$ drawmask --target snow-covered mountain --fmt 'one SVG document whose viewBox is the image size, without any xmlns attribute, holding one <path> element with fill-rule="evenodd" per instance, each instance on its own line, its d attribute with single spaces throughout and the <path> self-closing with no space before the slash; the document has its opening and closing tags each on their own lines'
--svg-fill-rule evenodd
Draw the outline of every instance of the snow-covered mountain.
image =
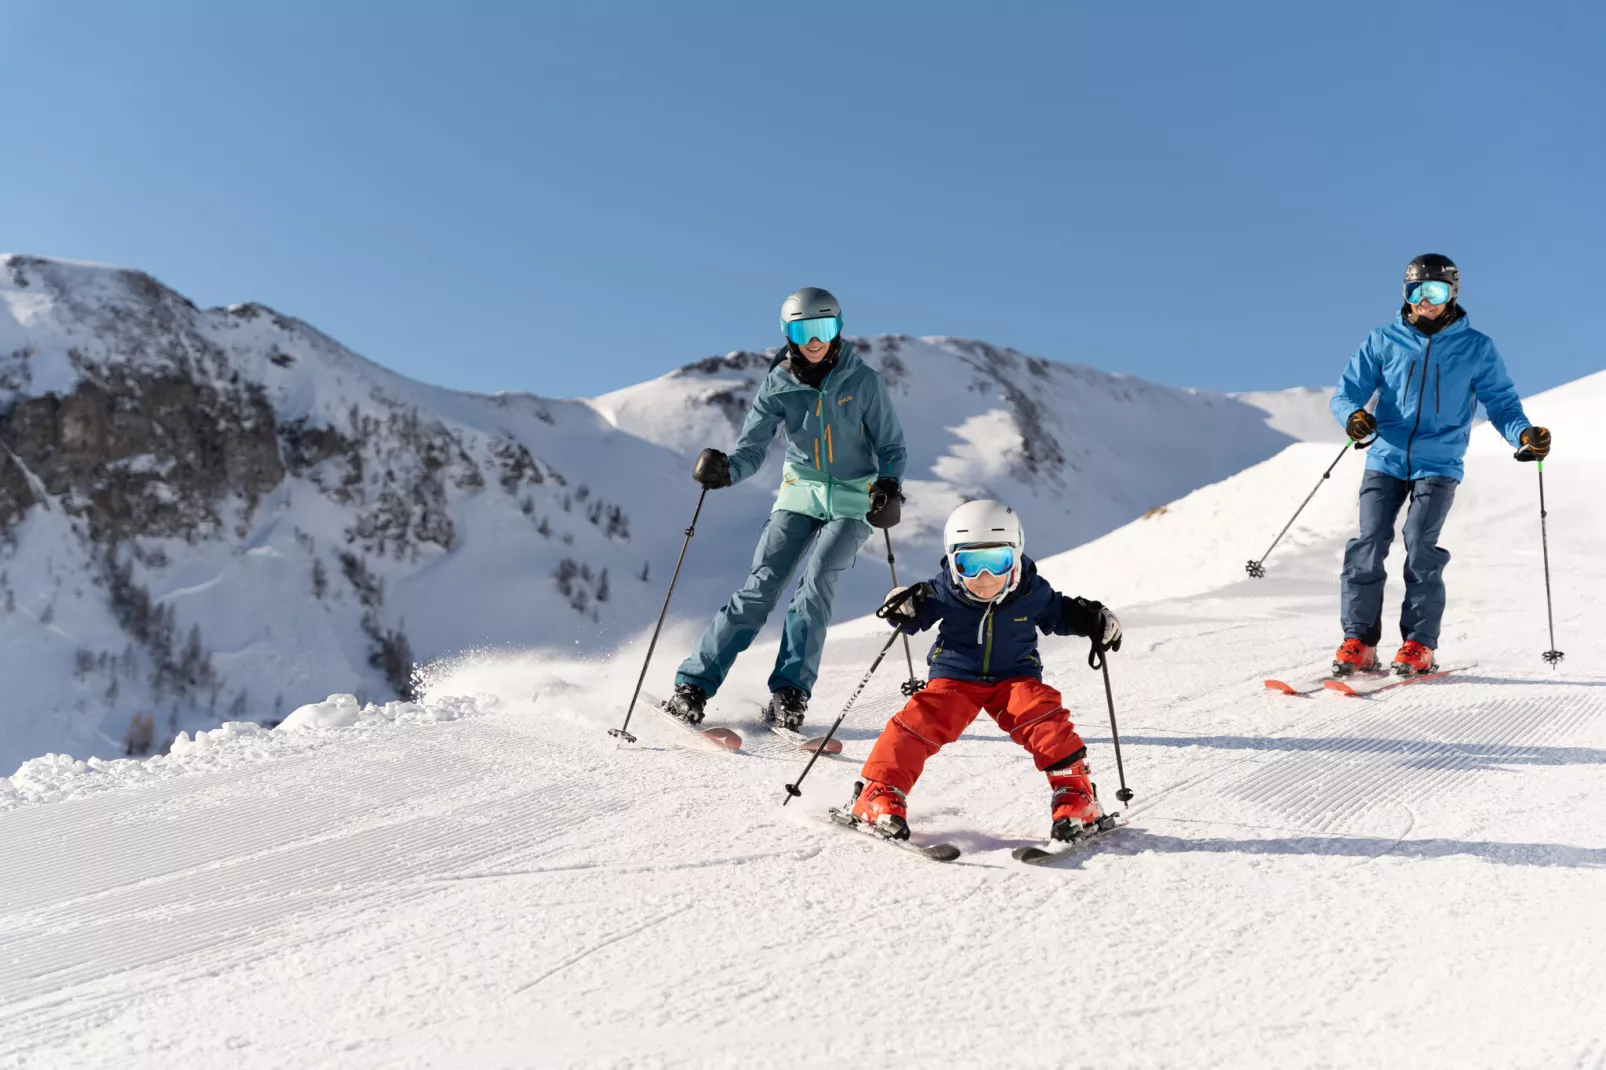
<svg viewBox="0 0 1606 1070">
<path fill-rule="evenodd" d="M 590 401 L 471 394 L 415 383 L 353 353 L 307 324 L 254 303 L 204 310 L 139 271 L 15 255 L 0 261 L 0 671 L 12 684 L 0 705 L 0 769 L 49 750 L 83 756 L 116 752 L 136 715 L 154 719 L 153 743 L 227 719 L 273 721 L 305 700 L 340 691 L 380 700 L 407 691 L 412 664 L 484 645 L 599 651 L 632 639 L 654 618 L 696 497 L 688 460 L 703 445 L 728 446 L 772 353 L 735 352 Z M 1319 391 L 1243 397 L 1174 389 L 965 340 L 886 336 L 855 343 L 894 387 L 912 456 L 906 523 L 894 531 L 903 570 L 930 571 L 942 518 L 964 498 L 991 494 L 1019 504 L 1035 554 L 1060 552 L 1315 434 L 1337 437 Z M 740 579 L 778 481 L 779 445 L 768 469 L 744 485 L 709 496 L 674 604 L 677 621 L 702 621 Z M 873 542 L 842 592 L 844 616 L 867 608 L 888 586 L 883 548 Z M 666 672 L 680 651 L 662 650 Z"/>
</svg>

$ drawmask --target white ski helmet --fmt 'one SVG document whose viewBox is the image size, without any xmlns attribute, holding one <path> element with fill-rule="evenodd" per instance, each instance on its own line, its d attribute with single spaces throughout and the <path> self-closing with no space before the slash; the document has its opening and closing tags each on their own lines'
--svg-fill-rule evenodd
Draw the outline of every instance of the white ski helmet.
<svg viewBox="0 0 1606 1070">
<path fill-rule="evenodd" d="M 954 550 L 965 546 L 1007 545 L 1016 551 L 1017 561 L 1000 598 L 1016 589 L 1021 579 L 1024 547 L 1024 533 L 1017 514 L 1012 508 L 997 500 L 976 500 L 961 505 L 947 519 L 944 530 L 944 551 L 947 556 L 950 574 L 956 585 L 963 584 L 953 560 Z"/>
</svg>

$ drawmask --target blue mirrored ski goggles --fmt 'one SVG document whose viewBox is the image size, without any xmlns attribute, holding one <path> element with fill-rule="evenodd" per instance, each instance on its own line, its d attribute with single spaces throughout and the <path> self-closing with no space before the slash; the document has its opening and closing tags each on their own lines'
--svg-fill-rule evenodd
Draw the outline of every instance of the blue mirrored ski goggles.
<svg viewBox="0 0 1606 1070">
<path fill-rule="evenodd" d="M 805 346 L 812 338 L 828 344 L 841 334 L 842 322 L 841 317 L 829 316 L 790 321 L 782 325 L 789 341 L 798 346 Z"/>
<path fill-rule="evenodd" d="M 1451 287 L 1449 283 L 1441 281 L 1428 281 L 1416 285 L 1409 290 L 1407 298 L 1408 303 L 1415 305 L 1425 301 L 1435 306 L 1444 305 L 1450 300 L 1451 292 Z"/>
<path fill-rule="evenodd" d="M 983 572 L 1004 578 L 1011 573 L 1016 564 L 1016 550 L 1009 545 L 954 550 L 953 563 L 960 576 L 967 579 L 978 578 Z"/>
</svg>

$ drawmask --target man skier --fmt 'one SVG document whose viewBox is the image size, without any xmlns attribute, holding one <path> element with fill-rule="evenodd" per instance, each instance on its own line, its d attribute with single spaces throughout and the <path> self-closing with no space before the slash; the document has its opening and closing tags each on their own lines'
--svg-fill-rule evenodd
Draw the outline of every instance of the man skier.
<svg viewBox="0 0 1606 1070">
<path fill-rule="evenodd" d="M 1508 442 L 1536 460 L 1549 455 L 1552 433 L 1529 422 L 1502 359 L 1490 338 L 1473 329 L 1458 302 L 1459 272 L 1447 256 L 1426 253 L 1407 265 L 1403 286 L 1404 304 L 1393 323 L 1373 330 L 1346 367 L 1330 406 L 1352 440 L 1370 447 L 1360 494 L 1360 532 L 1347 546 L 1342 574 L 1342 621 L 1345 637 L 1333 660 L 1335 676 L 1376 669 L 1387 556 L 1400 506 L 1411 501 L 1405 524 L 1405 594 L 1401 612 L 1402 644 L 1390 667 L 1398 675 L 1433 672 L 1445 597 L 1442 574 L 1451 554 L 1436 544 L 1458 487 L 1477 403 L 1484 403 L 1490 422 Z M 1365 408 L 1376 394 L 1376 416 Z"/>
<path fill-rule="evenodd" d="M 680 665 L 668 711 L 694 725 L 702 720 L 706 702 L 719 690 L 737 656 L 752 643 L 812 544 L 813 550 L 787 611 L 777 659 L 768 681 L 771 697 L 764 720 L 793 730 L 801 725 L 818 671 L 837 581 L 875 527 L 891 527 L 901 518 L 901 482 L 907 460 L 902 428 L 878 373 L 860 360 L 842 334 L 843 314 L 834 295 L 812 286 L 792 293 L 781 306 L 781 325 L 786 342 L 760 386 L 731 455 L 705 448 L 696 462 L 693 477 L 706 488 L 728 487 L 758 472 L 777 429 L 783 426 L 788 442 L 781 486 L 773 511 L 761 535 L 747 581 L 716 614 L 692 654 Z"/>
<path fill-rule="evenodd" d="M 1015 743 L 1029 751 L 1051 787 L 1051 837 L 1072 840 L 1103 817 L 1090 776 L 1086 746 L 1073 726 L 1060 693 L 1042 681 L 1042 663 L 1037 650 L 1037 633 L 1090 636 L 1101 649 L 1120 649 L 1122 631 L 1116 615 L 1099 602 L 1058 594 L 1024 553 L 1024 533 L 1017 514 L 1002 502 L 981 499 L 959 506 L 945 524 L 943 557 L 938 575 L 929 581 L 890 592 L 880 613 L 895 627 L 911 634 L 939 625 L 938 636 L 928 656 L 932 679 L 888 722 L 863 767 L 864 782 L 855 784 L 850 814 L 886 838 L 907 839 L 907 797 L 931 755 L 955 740 L 984 708 Z"/>
</svg>

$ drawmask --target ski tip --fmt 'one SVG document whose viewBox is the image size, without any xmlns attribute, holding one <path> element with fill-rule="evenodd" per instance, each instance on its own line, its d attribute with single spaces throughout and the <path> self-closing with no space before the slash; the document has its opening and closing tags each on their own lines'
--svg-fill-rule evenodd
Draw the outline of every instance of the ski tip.
<svg viewBox="0 0 1606 1070">
<path fill-rule="evenodd" d="M 947 862 L 955 860 L 960 857 L 961 851 L 952 844 L 943 843 L 925 847 L 918 848 L 919 852 L 929 859 L 940 862 Z"/>
<path fill-rule="evenodd" d="M 732 752 L 738 751 L 742 745 L 742 739 L 739 734 L 729 729 L 723 728 L 713 728 L 700 731 L 700 735 L 714 743 Z"/>
<path fill-rule="evenodd" d="M 843 749 L 841 741 L 833 738 L 826 742 L 823 753 L 832 756 L 839 755 Z M 819 748 L 820 742 L 819 738 L 807 740 L 802 746 L 804 750 L 813 751 Z"/>
<path fill-rule="evenodd" d="M 1267 679 L 1263 681 L 1265 687 L 1279 692 L 1286 695 L 1297 695 L 1298 691 L 1283 681 L 1271 679 Z"/>
<path fill-rule="evenodd" d="M 1328 690 L 1350 697 L 1358 697 L 1358 694 L 1353 687 L 1341 680 L 1333 679 L 1328 679 L 1323 682 L 1323 686 Z"/>
<path fill-rule="evenodd" d="M 1014 860 L 1025 863 L 1031 863 L 1048 856 L 1049 852 L 1041 848 L 1030 846 L 1025 846 L 1014 849 L 1011 854 Z"/>
</svg>

